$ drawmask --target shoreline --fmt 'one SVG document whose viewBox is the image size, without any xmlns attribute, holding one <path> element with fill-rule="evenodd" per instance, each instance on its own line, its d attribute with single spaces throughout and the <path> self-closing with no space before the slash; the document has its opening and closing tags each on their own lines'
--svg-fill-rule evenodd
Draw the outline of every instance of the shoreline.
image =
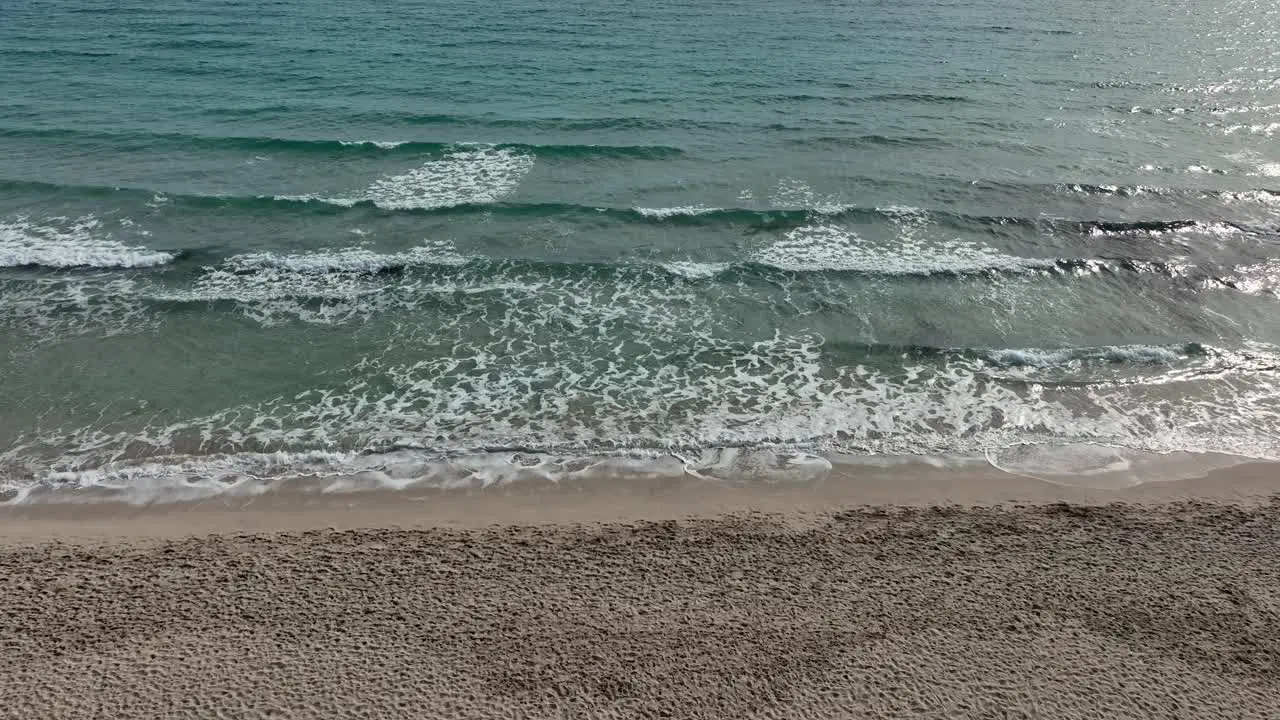
<svg viewBox="0 0 1280 720">
<path fill-rule="evenodd" d="M 48 504 L 108 503 L 141 506 L 220 500 L 236 502 L 263 495 L 291 494 L 354 494 L 370 491 L 393 491 L 410 494 L 448 490 L 475 490 L 532 484 L 571 485 L 601 481 L 697 480 L 727 485 L 803 485 L 863 479 L 888 482 L 905 475 L 946 471 L 965 481 L 1009 476 L 1071 487 L 1122 489 L 1147 483 L 1199 478 L 1220 470 L 1255 463 L 1280 463 L 1280 459 L 1212 451 L 1154 451 L 1087 442 L 1012 445 L 988 450 L 919 455 L 852 454 L 785 445 L 707 447 L 699 451 L 542 452 L 530 450 L 483 450 L 445 455 L 434 452 L 407 449 L 384 452 L 312 451 L 138 457 L 80 470 L 48 471 L 41 477 L 30 476 L 20 480 L 0 474 L 0 508 Z"/>
<path fill-rule="evenodd" d="M 121 502 L 87 491 L 59 491 L 48 500 L 0 506 L 0 544 L 59 541 L 162 539 L 231 533 L 264 533 L 332 529 L 448 527 L 476 529 L 489 526 L 569 525 L 706 518 L 747 513 L 805 516 L 861 507 L 972 507 L 1063 503 L 1086 506 L 1117 504 L 1157 505 L 1190 500 L 1201 502 L 1260 503 L 1280 494 L 1280 462 L 1237 460 L 1231 465 L 1211 458 L 1198 467 L 1182 462 L 1187 479 L 1148 481 L 1121 487 L 1069 485 L 1016 474 L 990 466 L 946 467 L 920 460 L 844 466 L 820 476 L 774 482 L 690 475 L 624 474 L 556 480 L 526 480 L 482 488 L 364 489 L 334 492 L 291 486 L 246 496 L 220 495 L 197 500 L 143 504 Z"/>
</svg>

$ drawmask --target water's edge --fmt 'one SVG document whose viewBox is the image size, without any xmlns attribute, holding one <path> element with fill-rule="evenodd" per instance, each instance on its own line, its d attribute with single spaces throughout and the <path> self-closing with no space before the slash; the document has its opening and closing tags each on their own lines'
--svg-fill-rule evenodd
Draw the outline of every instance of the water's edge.
<svg viewBox="0 0 1280 720">
<path fill-rule="evenodd" d="M 1018 446 L 982 453 L 912 456 L 853 455 L 779 448 L 717 448 L 694 452 L 636 452 L 576 456 L 514 451 L 470 453 L 446 457 L 410 450 L 371 454 L 321 452 L 248 454 L 167 458 L 163 461 L 120 463 L 92 470 L 52 474 L 38 481 L 0 481 L 0 506 L 19 507 L 52 504 L 118 503 L 144 505 L 258 497 L 284 491 L 308 495 L 341 495 L 385 491 L 480 491 L 539 483 L 555 484 L 635 478 L 654 479 L 692 479 L 723 486 L 815 486 L 836 478 L 875 477 L 879 483 L 921 472 L 955 472 L 961 481 L 981 471 L 1026 478 L 1029 482 L 1097 490 L 1120 490 L 1145 484 L 1195 479 L 1245 463 L 1277 461 L 1222 453 L 1175 452 L 1155 453 L 1086 443 Z"/>
</svg>

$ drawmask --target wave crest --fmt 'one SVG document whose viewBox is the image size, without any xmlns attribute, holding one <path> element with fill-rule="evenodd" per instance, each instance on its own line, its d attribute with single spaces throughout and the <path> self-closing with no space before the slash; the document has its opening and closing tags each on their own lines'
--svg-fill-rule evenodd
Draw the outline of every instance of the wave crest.
<svg viewBox="0 0 1280 720">
<path fill-rule="evenodd" d="M 103 232 L 101 220 L 91 215 L 73 219 L 54 217 L 36 221 L 24 216 L 0 222 L 0 267 L 91 268 L 145 268 L 168 264 L 176 258 L 173 254 L 123 244 L 112 239 L 110 233 Z"/>
</svg>

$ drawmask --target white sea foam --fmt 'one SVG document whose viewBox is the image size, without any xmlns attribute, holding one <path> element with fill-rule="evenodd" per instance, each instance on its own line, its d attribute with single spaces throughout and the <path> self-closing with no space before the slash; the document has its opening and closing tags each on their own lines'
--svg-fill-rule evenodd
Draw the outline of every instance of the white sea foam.
<svg viewBox="0 0 1280 720">
<path fill-rule="evenodd" d="M 1185 235 L 1213 235 L 1222 237 L 1242 234 L 1246 231 L 1235 225 L 1222 222 L 1196 222 L 1185 225 L 1156 228 L 1134 228 L 1116 229 L 1093 226 L 1088 233 L 1095 237 L 1138 236 L 1155 237 Z"/>
<path fill-rule="evenodd" d="M 1238 191 L 1224 192 L 1220 194 L 1220 199 L 1224 202 L 1228 203 L 1247 202 L 1268 205 L 1280 205 L 1280 192 L 1275 192 L 1263 190 L 1253 190 L 1251 191 Z"/>
<path fill-rule="evenodd" d="M 1237 291 L 1257 295 L 1272 295 L 1280 297 L 1280 259 L 1273 259 L 1261 263 L 1239 266 L 1235 268 L 1233 273 L 1224 279 Z M 1215 286 L 1222 285 L 1221 281 L 1212 281 Z"/>
<path fill-rule="evenodd" d="M 779 335 L 747 345 L 712 338 L 702 314 L 650 306 L 642 318 L 654 327 L 637 362 L 632 348 L 615 347 L 618 327 L 631 327 L 627 294 L 584 299 L 581 286 L 541 289 L 541 304 L 511 302 L 512 321 L 493 340 L 457 348 L 450 355 L 409 362 L 365 358 L 333 382 L 299 394 L 171 425 L 112 433 L 91 427 L 50 436 L 62 457 L 40 462 L 43 440 L 30 440 L 0 452 L 0 465 L 19 488 L 67 485 L 129 493 L 183 480 L 212 492 L 259 491 L 305 476 L 312 487 L 338 493 L 366 488 L 479 487 L 528 479 L 558 480 L 603 467 L 619 474 L 640 471 L 713 477 L 803 481 L 821 476 L 830 466 L 826 453 L 910 455 L 960 454 L 1037 442 L 1116 445 L 1156 452 L 1182 449 L 1275 458 L 1280 446 L 1268 431 L 1280 417 L 1280 388 L 1266 369 L 1229 377 L 1216 387 L 1192 394 L 1181 388 L 1172 396 L 1158 384 L 1041 385 L 1008 383 L 990 377 L 984 365 L 959 358 L 883 371 L 859 366 L 836 368 L 824 363 L 820 338 Z M 208 442 L 256 446 L 353 447 L 345 453 L 253 453 L 129 461 L 129 448 L 188 448 Z M 474 327 L 478 310 L 462 307 L 448 327 L 417 327 L 427 345 L 453 337 L 455 326 Z M 592 348 L 566 354 L 563 342 L 545 331 L 577 326 Z M 529 447 L 527 452 L 468 453 L 476 447 Z M 998 453 L 996 465 L 1014 472 L 1031 469 Z M 611 448 L 635 447 L 602 467 L 597 461 Z M 1087 462 L 1070 472 L 1093 472 Z M 1124 350 L 1158 358 L 1160 352 Z"/>
<path fill-rule="evenodd" d="M 368 146 L 375 147 L 379 149 L 393 149 L 402 145 L 406 144 L 406 141 L 380 141 L 365 140 L 361 141 L 340 141 L 341 145 L 348 146 Z"/>
<path fill-rule="evenodd" d="M 161 499 L 193 499 L 217 493 L 259 493 L 301 481 L 313 491 L 344 492 L 373 489 L 488 487 L 529 480 L 558 481 L 590 475 L 679 474 L 730 481 L 811 481 L 831 470 L 830 453 L 870 453 L 883 456 L 962 454 L 986 448 L 992 464 L 1006 471 L 1085 484 L 1107 480 L 1130 469 L 1113 453 L 1053 449 L 1114 444 L 1156 453 L 1177 449 L 1275 458 L 1276 445 L 1258 436 L 1259 421 L 1277 417 L 1277 389 L 1255 382 L 1252 392 L 1179 398 L 1174 404 L 1148 386 L 1105 386 L 1080 390 L 1034 386 L 1016 388 L 985 379 L 962 363 L 905 367 L 907 379 L 865 368 L 848 368 L 831 377 L 820 368 L 818 346 L 782 337 L 746 349 L 715 345 L 727 367 L 718 375 L 673 368 L 653 379 L 636 373 L 582 375 L 571 367 L 496 371 L 503 359 L 485 354 L 392 367 L 366 362 L 352 385 L 310 392 L 258 408 L 239 408 L 186 427 L 173 426 L 113 437 L 86 430 L 64 459 L 6 474 L 21 493 L 11 503 L 41 499 L 31 488 L 73 488 L 93 492 L 42 499 L 111 499 L 145 502 Z M 163 445 L 191 430 L 214 435 L 227 432 L 230 422 L 241 441 L 325 443 L 363 435 L 372 445 L 361 451 L 245 453 L 97 462 L 93 459 L 132 443 Z M 564 445 L 562 449 L 441 455 L 425 447 L 493 443 Z M 649 440 L 649 449 L 606 454 L 582 447 L 583 440 Z M 577 399 L 613 412 L 576 415 L 566 410 Z M 12 468 L 23 448 L 0 454 L 0 465 Z M 1028 441 L 1051 443 L 1032 454 L 1014 452 Z M 530 383 L 540 385 L 540 402 L 527 404 Z M 670 414 L 695 402 L 699 412 Z M 1164 407 L 1162 415 L 1147 411 L 1152 405 Z M 584 398 L 583 387 L 598 388 Z"/>
<path fill-rule="evenodd" d="M 1187 448 L 1264 455 L 1280 448 L 1270 429 L 1280 425 L 1280 386 L 1265 362 L 1201 391 L 1149 383 L 1041 384 L 1036 378 L 1059 376 L 1025 361 L 1025 370 L 996 372 L 990 358 L 961 354 L 881 368 L 831 362 L 833 350 L 818 335 L 780 321 L 773 330 L 744 337 L 705 296 L 720 284 L 653 281 L 653 272 L 597 277 L 486 263 L 457 264 L 447 272 L 383 272 L 402 265 L 459 263 L 457 249 L 443 245 L 381 254 L 363 248 L 315 254 L 239 256 L 205 272 L 186 299 L 229 300 L 266 324 L 288 318 L 337 324 L 392 305 L 415 314 L 345 368 L 315 376 L 312 388 L 283 397 L 260 397 L 211 414 L 149 422 L 146 414 L 125 413 L 80 427 L 53 428 L 0 449 L 0 475 L 38 484 L 129 485 L 131 478 L 196 476 L 210 488 L 274 486 L 288 476 L 307 475 L 333 492 L 400 483 L 505 482 L 502 478 L 558 477 L 582 467 L 583 459 L 625 449 L 679 453 L 676 470 L 711 477 L 728 465 L 803 478 L 822 471 L 819 451 L 905 455 L 971 452 L 1037 441 L 1113 443 L 1157 451 Z M 953 252 L 942 264 L 923 213 L 899 208 L 900 244 L 914 254 L 914 267 L 956 269 Z M 168 466 L 191 453 L 233 458 L 222 470 L 142 470 L 130 458 L 171 455 L 146 461 Z M 426 468 L 432 455 L 467 456 L 483 448 L 517 448 L 538 452 L 477 460 L 470 471 Z M 875 309 L 884 295 L 819 283 L 822 301 Z M 343 448 L 351 451 L 326 460 L 268 453 L 246 466 L 240 449 L 294 451 L 303 448 Z M 829 242 L 853 247 L 858 268 L 883 262 L 853 233 L 834 227 Z M 771 448 L 774 460 L 740 460 L 702 453 L 703 449 Z M 1163 363 L 1158 350 L 1136 352 L 1142 362 Z M 786 289 L 802 305 L 805 282 Z M 1173 370 L 1138 367 L 1120 371 L 1155 374 Z M 359 459 L 390 457 L 372 466 Z"/>
<path fill-rule="evenodd" d="M 730 268 L 732 263 L 720 263 L 685 261 L 674 261 L 664 263 L 660 266 L 674 274 L 690 279 L 701 279 L 713 277 Z"/>
<path fill-rule="evenodd" d="M 820 478 L 833 468 L 832 462 L 822 455 L 803 451 L 760 450 L 733 447 L 703 449 L 697 455 L 674 453 L 674 457 L 681 462 L 685 473 L 703 479 L 711 478 L 741 482 L 803 482 Z"/>
<path fill-rule="evenodd" d="M 848 205 L 841 202 L 836 195 L 816 192 L 808 183 L 793 178 L 779 182 L 770 195 L 770 202 L 778 207 L 785 208 L 807 209 L 819 214 L 834 215 L 841 213 L 849 209 Z"/>
<path fill-rule="evenodd" d="M 402 450 L 380 453 L 319 451 L 177 456 L 160 460 L 115 462 L 91 469 L 50 472 L 36 482 L 0 484 L 11 495 L 0 504 L 11 506 L 45 502 L 70 503 L 110 501 L 143 504 L 196 501 L 218 496 L 253 497 L 286 487 L 321 494 L 341 494 L 372 490 L 399 490 L 484 489 L 531 481 L 564 482 L 587 478 L 595 479 L 690 476 L 721 483 L 762 482 L 804 483 L 820 478 L 832 468 L 832 461 L 811 452 L 769 449 L 713 448 L 689 456 L 659 451 L 637 451 L 601 454 L 565 454 L 526 452 L 490 452 L 443 456 L 425 451 Z"/>
<path fill-rule="evenodd" d="M 911 206 L 897 205 L 889 205 L 891 206 L 877 207 L 876 211 L 885 215 L 897 218 L 922 221 L 927 219 L 927 212 L 923 209 Z"/>
<path fill-rule="evenodd" d="M 345 207 L 353 207 L 363 200 L 360 198 L 344 198 L 330 197 L 312 194 L 302 194 L 300 195 L 279 195 L 271 196 L 273 200 L 291 202 L 315 202 Z"/>
<path fill-rule="evenodd" d="M 0 222 L 0 267 L 39 266 L 53 268 L 89 267 L 96 268 L 142 268 L 167 264 L 175 258 L 172 254 L 126 245 L 114 240 L 98 218 L 90 215 L 74 219 L 62 218 L 47 218 L 37 221 L 24 216 Z"/>
<path fill-rule="evenodd" d="M 0 507 L 52 503 L 124 502 L 136 505 L 204 500 L 215 497 L 252 497 L 283 489 L 327 495 L 390 490 L 411 494 L 426 491 L 499 488 L 527 482 L 562 483 L 586 479 L 627 481 L 637 478 L 677 478 L 689 476 L 717 484 L 806 484 L 820 481 L 834 469 L 862 474 L 914 465 L 971 470 L 984 464 L 1009 473 L 1069 486 L 1113 489 L 1202 477 L 1215 470 L 1247 462 L 1245 457 L 1216 453 L 1158 453 L 1082 442 L 1061 444 L 1018 444 L 977 454 L 959 453 L 914 456 L 858 455 L 773 448 L 709 448 L 694 452 L 633 451 L 609 454 L 567 454 L 524 452 L 477 453 L 449 456 L 412 450 L 372 453 L 314 451 L 171 457 L 160 461 L 120 462 L 92 469 L 49 473 L 36 482 L 0 483 Z"/>
<path fill-rule="evenodd" d="M 1166 364 L 1175 362 L 1181 358 L 1181 354 L 1171 349 L 1154 346 L 1143 346 L 1119 346 L 1106 348 L 1101 355 L 1107 360 L 1113 362 L 1162 363 Z"/>
<path fill-rule="evenodd" d="M 790 271 L 850 271 L 880 274 L 927 274 L 951 272 L 963 273 L 993 270 L 1015 270 L 1053 267 L 1052 260 L 1035 260 L 1010 256 L 978 243 L 960 239 L 938 240 L 928 239 L 913 233 L 904 233 L 893 246 L 868 242 L 853 231 L 833 224 L 814 224 L 792 229 L 781 239 L 757 250 L 752 257 L 753 261 Z"/>
<path fill-rule="evenodd" d="M 295 202 L 316 202 L 346 207 L 368 202 L 385 209 L 396 210 L 427 210 L 471 204 L 495 203 L 513 193 L 534 164 L 534 155 L 510 149 L 473 144 L 460 144 L 440 158 L 399 174 L 379 178 L 358 194 L 348 197 L 314 193 L 273 195 L 272 199 Z M 343 142 L 351 145 L 370 144 L 387 149 L 403 143 L 352 142 Z"/>
<path fill-rule="evenodd" d="M 1242 105 L 1238 106 L 1230 106 L 1218 107 L 1211 110 L 1211 114 L 1222 116 L 1233 114 L 1242 114 L 1258 112 L 1270 114 L 1280 110 L 1280 105 Z"/>
<path fill-rule="evenodd" d="M 16 351 L 59 342 L 73 337 L 92 336 L 104 337 L 146 331 L 156 326 L 157 318 L 148 312 L 139 297 L 139 279 L 97 274 L 0 280 L 0 327 L 8 331 L 9 346 L 3 349 Z"/>
<path fill-rule="evenodd" d="M 695 216 L 702 215 L 718 211 L 719 208 L 696 206 L 683 206 L 679 207 L 652 208 L 638 207 L 634 208 L 636 212 L 644 216 L 659 219 L 663 219 L 675 216 Z"/>
<path fill-rule="evenodd" d="M 992 351 L 988 356 L 993 362 L 1002 365 L 1020 367 L 1037 367 L 1041 368 L 1063 366 L 1090 360 L 1099 360 L 1116 363 L 1167 364 L 1175 362 L 1183 357 L 1183 353 L 1164 347 L 1140 345 L 1131 346 L 1114 346 L 1101 348 L 1067 349 L 1005 349 Z"/>
<path fill-rule="evenodd" d="M 1133 197 L 1149 195 L 1164 195 L 1167 191 L 1158 187 L 1139 185 L 1128 186 L 1110 185 L 1088 186 L 1076 184 L 1058 186 L 1070 192 L 1091 195 L 1098 194 L 1123 197 Z"/>
<path fill-rule="evenodd" d="M 460 266 L 469 260 L 449 242 L 435 242 L 392 253 L 381 253 L 361 247 L 288 255 L 255 253 L 232 256 L 217 266 L 207 268 L 186 290 L 157 290 L 150 294 L 151 298 L 181 302 L 235 301 L 247 316 L 268 325 L 289 319 L 322 324 L 340 324 L 367 317 L 395 306 L 412 304 L 414 292 L 429 291 L 418 281 L 384 277 L 384 271 L 413 267 Z"/>
<path fill-rule="evenodd" d="M 1280 130 L 1280 122 L 1272 122 L 1269 123 L 1238 124 L 1224 127 L 1222 130 L 1223 134 L 1231 135 L 1239 133 L 1245 133 L 1267 137 L 1269 138 L 1275 136 Z"/>
<path fill-rule="evenodd" d="M 269 269 L 281 269 L 300 274 L 338 273 L 370 273 L 398 267 L 434 265 L 460 265 L 466 263 L 467 258 L 458 253 L 451 243 L 441 242 L 411 248 L 402 252 L 382 254 L 363 247 L 331 250 L 289 255 L 266 253 L 245 254 L 234 256 L 227 261 L 228 266 L 238 270 Z"/>
<path fill-rule="evenodd" d="M 379 207 L 390 209 L 428 209 L 495 202 L 511 194 L 534 164 L 534 156 L 508 149 L 481 147 L 453 151 L 441 159 L 432 161 L 402 174 L 379 179 L 366 190 L 366 197 Z"/>
<path fill-rule="evenodd" d="M 1002 365 L 1020 367 L 1026 366 L 1035 367 L 1048 367 L 1062 365 L 1072 361 L 1075 358 L 1071 350 L 1013 349 L 1003 349 L 990 352 L 989 357 L 993 362 Z"/>
</svg>

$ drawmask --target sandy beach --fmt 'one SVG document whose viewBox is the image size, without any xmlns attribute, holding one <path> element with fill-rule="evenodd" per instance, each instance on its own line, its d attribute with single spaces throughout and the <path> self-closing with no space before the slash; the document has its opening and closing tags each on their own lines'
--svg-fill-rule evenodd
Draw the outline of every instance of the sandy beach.
<svg viewBox="0 0 1280 720">
<path fill-rule="evenodd" d="M 0 720 L 565 719 L 1280 720 L 1280 0 L 866 2 L 437 0 L 431 2 L 0 0 Z"/>
<path fill-rule="evenodd" d="M 44 505 L 4 509 L 0 577 L 1 716 L 17 718 L 162 717 L 638 717 L 1183 718 L 1280 716 L 1280 502 L 1274 465 L 1246 465 L 1192 480 L 1105 491 L 1057 486 L 994 473 L 979 478 L 921 468 L 895 471 L 895 484 L 829 481 L 821 487 L 723 487 L 672 480 L 409 496 L 367 493 L 338 498 L 266 497 L 249 502 L 149 507 Z"/>
</svg>

